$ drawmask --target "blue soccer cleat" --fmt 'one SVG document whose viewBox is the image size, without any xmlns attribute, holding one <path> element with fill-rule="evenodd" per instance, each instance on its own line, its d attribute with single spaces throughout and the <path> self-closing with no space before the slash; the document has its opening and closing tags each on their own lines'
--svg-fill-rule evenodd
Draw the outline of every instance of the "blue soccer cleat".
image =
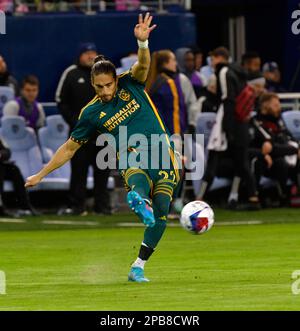
<svg viewBox="0 0 300 331">
<path fill-rule="evenodd" d="M 144 270 L 142 268 L 138 267 L 131 267 L 130 273 L 129 273 L 128 277 L 128 281 L 134 282 L 138 282 L 140 283 L 145 282 L 149 282 L 149 279 L 145 278 L 144 274 Z"/>
<path fill-rule="evenodd" d="M 127 201 L 129 206 L 131 210 L 133 210 L 146 226 L 151 227 L 155 226 L 155 221 L 152 208 L 146 203 L 138 193 L 134 191 L 130 191 L 127 196 Z"/>
</svg>

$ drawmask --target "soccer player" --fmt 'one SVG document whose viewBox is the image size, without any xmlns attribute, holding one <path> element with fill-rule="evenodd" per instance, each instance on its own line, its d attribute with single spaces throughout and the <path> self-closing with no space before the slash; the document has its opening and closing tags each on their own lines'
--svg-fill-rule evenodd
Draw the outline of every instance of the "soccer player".
<svg viewBox="0 0 300 331">
<path fill-rule="evenodd" d="M 25 187 L 36 186 L 44 177 L 70 160 L 82 144 L 86 143 L 95 132 L 112 134 L 118 142 L 121 127 L 126 127 L 128 134 L 128 139 L 134 134 L 144 134 L 148 143 L 152 134 L 163 135 L 163 143 L 151 145 L 147 153 L 152 156 L 151 151 L 166 147 L 167 153 L 161 154 L 159 159 L 165 158 L 168 153 L 170 168 L 142 167 L 128 167 L 120 172 L 129 190 L 127 201 L 130 207 L 138 216 L 146 226 L 138 257 L 132 266 L 128 277 L 128 281 L 141 282 L 149 281 L 144 275 L 144 266 L 154 251 L 165 230 L 167 218 L 174 191 L 180 181 L 179 164 L 173 149 L 170 144 L 170 140 L 159 114 L 151 100 L 144 90 L 150 64 L 150 53 L 148 47 L 148 38 L 151 32 L 155 29 L 156 25 L 151 26 L 152 17 L 148 12 L 145 16 L 139 15 L 139 21 L 133 30 L 139 46 L 137 63 L 132 66 L 131 70 L 117 76 L 115 66 L 101 55 L 97 57 L 91 72 L 91 80 L 96 92 L 96 97 L 82 109 L 76 126 L 72 132 L 69 140 L 60 147 L 47 165 L 38 173 L 28 178 Z M 126 146 L 126 152 L 129 160 L 133 153 L 137 153 L 144 150 L 146 146 L 141 143 L 137 146 Z M 117 157 L 121 158 L 121 154 L 125 152 L 122 148 L 123 142 L 116 146 Z"/>
</svg>

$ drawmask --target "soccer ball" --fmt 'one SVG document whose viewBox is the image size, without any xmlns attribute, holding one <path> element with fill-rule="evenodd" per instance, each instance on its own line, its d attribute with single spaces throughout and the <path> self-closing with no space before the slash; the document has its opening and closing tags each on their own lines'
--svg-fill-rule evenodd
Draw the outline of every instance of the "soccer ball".
<svg viewBox="0 0 300 331">
<path fill-rule="evenodd" d="M 180 222 L 183 228 L 193 233 L 198 234 L 202 234 L 206 232 L 213 226 L 214 222 L 214 213 L 211 207 L 206 203 L 202 201 L 194 201 L 185 205 L 181 212 Z"/>
</svg>

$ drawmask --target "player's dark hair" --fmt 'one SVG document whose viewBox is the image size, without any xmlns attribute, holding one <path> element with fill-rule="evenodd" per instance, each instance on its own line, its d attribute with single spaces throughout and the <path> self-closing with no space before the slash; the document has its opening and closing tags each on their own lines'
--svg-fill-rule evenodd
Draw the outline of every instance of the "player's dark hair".
<svg viewBox="0 0 300 331">
<path fill-rule="evenodd" d="M 91 80 L 93 81 L 94 76 L 96 76 L 100 74 L 112 74 L 113 78 L 116 79 L 116 69 L 113 63 L 105 58 L 103 55 L 98 55 L 94 60 L 94 64 L 91 71 Z"/>
<path fill-rule="evenodd" d="M 24 77 L 21 83 L 21 88 L 22 88 L 27 84 L 33 85 L 35 86 L 39 86 L 39 81 L 37 77 L 33 75 L 28 75 Z"/>
</svg>

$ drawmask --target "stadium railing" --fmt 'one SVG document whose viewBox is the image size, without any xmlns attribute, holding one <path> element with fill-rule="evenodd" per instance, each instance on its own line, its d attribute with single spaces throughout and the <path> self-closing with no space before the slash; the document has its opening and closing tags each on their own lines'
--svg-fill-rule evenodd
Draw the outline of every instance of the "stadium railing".
<svg viewBox="0 0 300 331">
<path fill-rule="evenodd" d="M 12 9 L 15 14 L 25 14 L 35 12 L 57 12 L 80 11 L 89 14 L 99 11 L 103 12 L 108 11 L 131 11 L 140 10 L 145 11 L 147 10 L 161 13 L 174 10 L 191 10 L 191 0 L 151 0 L 147 1 L 139 0 L 125 1 L 105 0 L 88 0 L 76 1 L 58 1 L 54 2 L 40 1 L 33 2 L 21 1 L 23 2 L 15 1 Z"/>
<path fill-rule="evenodd" d="M 283 110 L 283 111 L 288 110 L 300 110 L 300 93 L 279 93 L 277 94 L 280 100 L 281 106 Z"/>
</svg>

